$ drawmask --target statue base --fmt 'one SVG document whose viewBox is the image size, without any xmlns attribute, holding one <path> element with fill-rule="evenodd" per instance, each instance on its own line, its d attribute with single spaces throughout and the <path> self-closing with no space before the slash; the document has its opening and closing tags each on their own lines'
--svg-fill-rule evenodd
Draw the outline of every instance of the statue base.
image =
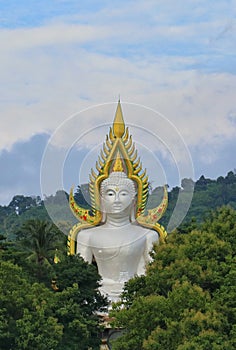
<svg viewBox="0 0 236 350">
<path fill-rule="evenodd" d="M 124 330 L 120 328 L 111 328 L 113 327 L 109 324 L 114 320 L 114 318 L 110 318 L 108 314 L 104 315 L 101 316 L 101 324 L 103 325 L 104 329 L 104 330 L 101 335 L 101 343 L 100 350 L 111 350 L 112 348 L 112 340 L 114 340 L 123 334 Z"/>
</svg>

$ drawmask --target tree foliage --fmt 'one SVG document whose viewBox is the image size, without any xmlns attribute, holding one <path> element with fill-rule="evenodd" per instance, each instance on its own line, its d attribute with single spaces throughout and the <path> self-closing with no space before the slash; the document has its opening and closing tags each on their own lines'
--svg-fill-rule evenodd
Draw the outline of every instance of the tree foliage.
<svg viewBox="0 0 236 350">
<path fill-rule="evenodd" d="M 32 279 L 39 282 L 44 282 L 49 281 L 49 277 L 52 272 L 55 254 L 66 250 L 65 240 L 63 235 L 54 224 L 49 222 L 35 219 L 32 219 L 25 222 L 17 232 L 16 235 L 16 240 L 13 245 L 15 249 L 14 261 L 24 267 L 25 271 L 29 271 Z"/>
<path fill-rule="evenodd" d="M 1 349 L 5 350 L 9 349 L 28 350 L 68 349 L 84 350 L 90 348 L 95 349 L 99 349 L 100 340 L 99 333 L 101 331 L 98 317 L 96 313 L 105 303 L 97 289 L 96 273 L 91 272 L 87 276 L 88 287 L 80 287 L 78 283 L 69 283 L 73 285 L 68 287 L 64 281 L 64 288 L 56 291 L 40 283 L 31 283 L 22 268 L 19 267 L 10 262 L 1 261 L 0 266 L 0 339 Z M 86 274 L 85 269 L 89 267 L 81 259 L 73 262 L 77 275 Z M 72 279 L 76 279 L 74 275 Z"/>
<path fill-rule="evenodd" d="M 236 211 L 228 207 L 223 207 L 212 214 L 202 225 L 188 233 L 175 232 L 168 237 L 167 243 L 155 246 L 152 263 L 148 266 L 146 276 L 136 277 L 127 283 L 123 295 L 122 306 L 116 305 L 113 312 L 115 319 L 115 326 L 125 328 L 125 334 L 114 342 L 113 349 L 134 350 L 162 350 L 219 349 L 234 350 L 236 342 L 235 332 L 236 316 L 235 300 L 236 274 L 235 264 L 236 232 Z"/>
<path fill-rule="evenodd" d="M 189 223 L 194 217 L 197 222 L 202 222 L 206 217 L 210 210 L 216 209 L 224 205 L 229 205 L 235 209 L 236 209 L 236 175 L 235 171 L 230 171 L 225 177 L 221 176 L 215 180 L 210 179 L 206 178 L 202 175 L 195 183 L 190 179 L 182 179 L 181 183 L 181 187 L 174 187 L 169 193 L 169 204 L 166 213 L 160 222 L 165 226 L 167 226 L 173 211 L 177 202 L 178 196 L 181 191 L 182 197 L 183 202 L 186 195 L 188 197 L 188 192 L 194 188 L 193 196 L 190 208 L 184 220 L 184 224 Z"/>
<path fill-rule="evenodd" d="M 167 210 L 161 221 L 161 225 L 167 226 L 177 201 L 179 193 L 181 193 L 181 203 L 178 204 L 185 206 L 185 197 L 189 198 L 189 193 L 194 187 L 193 199 L 189 210 L 184 220 L 184 224 L 189 223 L 194 217 L 197 222 L 202 222 L 206 215 L 210 210 L 227 204 L 236 209 L 236 175 L 235 171 L 230 171 L 225 177 L 221 176 L 214 180 L 206 178 L 202 175 L 195 183 L 192 179 L 182 179 L 180 187 L 176 186 L 168 192 L 169 202 Z M 65 204 L 67 208 L 68 194 L 62 190 L 58 190 L 55 195 L 48 196 L 42 200 L 39 196 L 33 197 L 18 195 L 14 196 L 12 200 L 8 206 L 0 206 L 0 231 L 10 240 L 15 239 L 15 234 L 26 220 L 33 219 L 51 221 L 46 209 L 48 208 L 57 222 L 66 222 L 70 221 L 70 226 L 76 220 L 71 213 L 65 209 Z M 76 188 L 74 195 L 76 202 L 85 208 L 90 209 L 89 190 L 87 183 Z M 154 207 L 160 202 L 163 195 L 163 187 L 156 187 L 149 196 L 149 207 Z"/>
<path fill-rule="evenodd" d="M 114 308 L 115 326 L 125 328 L 125 333 L 114 344 L 113 349 L 141 350 L 158 349 L 196 350 L 221 349 L 231 350 L 236 348 L 236 338 L 235 283 L 236 279 L 235 262 L 236 216 L 236 172 L 229 172 L 225 177 L 221 176 L 216 180 L 207 179 L 203 176 L 196 182 L 193 201 L 185 221 L 177 231 L 169 235 L 167 243 L 156 246 L 153 261 L 147 269 L 147 275 L 132 279 L 127 284 L 123 294 L 122 308 L 119 304 Z M 43 203 L 51 208 L 64 227 L 69 226 L 64 209 L 64 200 L 69 196 L 63 191 L 58 191 L 55 196 L 50 196 L 43 201 L 36 197 L 15 196 L 8 206 L 0 206 L 0 258 L 0 339 L 1 349 L 82 349 L 98 349 L 100 340 L 98 336 L 100 329 L 97 311 L 102 309 L 106 303 L 98 291 L 99 277 L 94 266 L 86 264 L 80 257 L 70 257 L 66 255 L 66 237 L 52 224 Z M 193 184 L 192 179 L 183 179 L 181 186 L 173 188 L 169 193 L 169 207 L 162 223 L 167 223 L 176 203 L 180 191 L 187 195 Z M 163 190 L 157 187 L 150 196 L 150 205 L 155 204 L 155 197 L 162 198 Z M 87 190 L 86 185 L 83 192 L 79 186 L 75 195 L 79 204 L 87 205 L 82 197 Z M 212 212 L 205 218 L 208 211 L 224 204 L 231 205 Z M 61 262 L 54 264 L 55 253 Z"/>
<path fill-rule="evenodd" d="M 89 348 L 99 349 L 100 339 L 99 334 L 101 330 L 97 312 L 106 305 L 106 301 L 101 295 L 98 289 L 100 277 L 95 267 L 84 262 L 80 256 L 68 256 L 65 252 L 66 243 L 63 234 L 59 233 L 56 227 L 48 222 L 36 220 L 31 220 L 24 224 L 18 234 L 16 243 L 11 245 L 2 238 L 1 248 L 0 281 L 0 339 L 1 349 L 25 349 L 29 350 L 37 349 L 41 350 L 52 349 L 73 349 L 84 350 Z M 60 262 L 54 263 L 54 255 L 56 246 L 58 248 L 57 252 Z"/>
<path fill-rule="evenodd" d="M 53 296 L 52 292 L 42 285 L 37 283 L 33 284 L 29 283 L 26 276 L 21 268 L 9 262 L 0 262 L 0 310 L 1 314 L 0 319 L 0 337 L 1 349 L 35 349 L 44 350 L 56 347 L 59 343 L 62 336 L 63 325 L 58 323 L 52 312 Z"/>
</svg>

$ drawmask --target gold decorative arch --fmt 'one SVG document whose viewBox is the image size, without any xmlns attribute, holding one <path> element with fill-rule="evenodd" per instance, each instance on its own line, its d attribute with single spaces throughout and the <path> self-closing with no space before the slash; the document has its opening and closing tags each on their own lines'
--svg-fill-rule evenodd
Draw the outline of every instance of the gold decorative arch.
<svg viewBox="0 0 236 350">
<path fill-rule="evenodd" d="M 110 172 L 119 171 L 125 172 L 130 179 L 134 181 L 137 187 L 136 221 L 140 225 L 154 230 L 158 232 L 160 240 L 164 240 L 167 234 L 164 228 L 158 222 L 163 215 L 168 205 L 168 195 L 166 187 L 164 185 L 164 195 L 161 204 L 157 207 L 147 211 L 147 215 L 144 215 L 145 208 L 147 203 L 149 188 L 148 177 L 146 173 L 146 169 L 143 170 L 142 165 L 133 141 L 128 129 L 125 125 L 120 102 L 119 100 L 114 121 L 112 126 L 109 131 L 100 154 L 96 163 L 96 171 L 91 169 L 89 188 L 92 208 L 90 211 L 81 207 L 75 202 L 73 194 L 73 188 L 71 189 L 69 199 L 70 208 L 75 216 L 79 221 L 71 230 L 68 237 L 68 250 L 69 254 L 75 254 L 75 244 L 78 232 L 82 229 L 101 224 L 102 214 L 100 210 L 100 185 L 103 180 L 109 177 Z"/>
</svg>

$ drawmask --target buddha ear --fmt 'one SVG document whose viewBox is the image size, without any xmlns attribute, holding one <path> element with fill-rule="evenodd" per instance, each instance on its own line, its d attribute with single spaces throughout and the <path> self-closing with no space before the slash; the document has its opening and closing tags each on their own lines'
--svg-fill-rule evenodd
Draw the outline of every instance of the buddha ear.
<svg viewBox="0 0 236 350">
<path fill-rule="evenodd" d="M 135 216 L 136 212 L 136 194 L 134 198 L 132 201 L 130 215 L 130 222 L 135 222 L 136 220 L 136 214 Z"/>
<path fill-rule="evenodd" d="M 106 221 L 107 216 L 105 211 L 104 209 L 104 205 L 103 200 L 101 195 L 100 206 L 100 210 L 102 214 L 101 223 L 105 223 Z"/>
</svg>

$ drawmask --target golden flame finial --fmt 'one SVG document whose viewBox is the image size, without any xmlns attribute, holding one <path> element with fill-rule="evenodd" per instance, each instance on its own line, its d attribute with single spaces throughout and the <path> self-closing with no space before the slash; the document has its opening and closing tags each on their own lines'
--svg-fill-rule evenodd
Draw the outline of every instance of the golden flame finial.
<svg viewBox="0 0 236 350">
<path fill-rule="evenodd" d="M 120 156 L 120 154 L 118 150 L 117 155 L 114 163 L 113 170 L 111 171 L 116 172 L 124 172 L 124 170 L 122 160 Z"/>
<path fill-rule="evenodd" d="M 115 137 L 120 138 L 122 137 L 125 131 L 125 126 L 122 111 L 120 101 L 120 99 L 119 99 L 116 112 L 115 117 L 113 124 L 113 132 Z"/>
</svg>

